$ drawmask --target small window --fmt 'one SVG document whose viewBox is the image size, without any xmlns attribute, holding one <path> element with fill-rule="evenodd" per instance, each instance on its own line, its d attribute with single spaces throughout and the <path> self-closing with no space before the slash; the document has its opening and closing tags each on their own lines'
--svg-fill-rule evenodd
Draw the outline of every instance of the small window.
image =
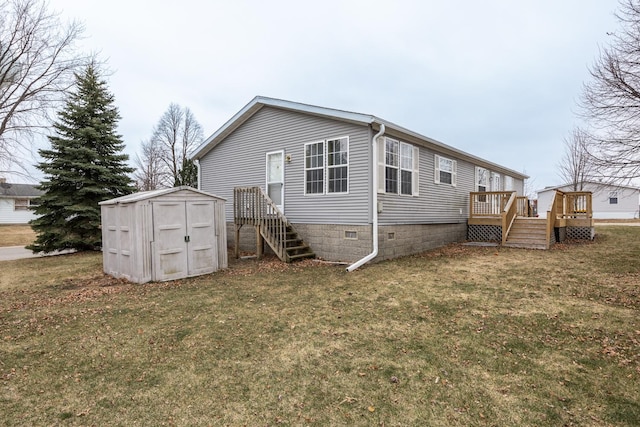
<svg viewBox="0 0 640 427">
<path fill-rule="evenodd" d="M 453 160 L 437 155 L 435 155 L 435 170 L 434 181 L 437 183 L 449 184 L 453 186 L 457 186 L 457 162 Z"/>
<path fill-rule="evenodd" d="M 357 231 L 353 231 L 345 230 L 345 234 L 344 235 L 345 239 L 356 240 L 357 240 L 358 236 L 357 235 Z"/>
<path fill-rule="evenodd" d="M 617 191 L 613 191 L 609 193 L 609 204 L 618 204 L 618 195 Z"/>
<path fill-rule="evenodd" d="M 29 209 L 29 199 L 14 199 L 14 211 L 24 211 Z"/>
</svg>

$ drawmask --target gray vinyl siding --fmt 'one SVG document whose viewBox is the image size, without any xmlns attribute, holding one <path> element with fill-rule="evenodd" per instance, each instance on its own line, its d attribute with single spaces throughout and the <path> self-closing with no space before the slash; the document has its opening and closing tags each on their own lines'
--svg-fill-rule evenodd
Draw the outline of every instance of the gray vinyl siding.
<svg viewBox="0 0 640 427">
<path fill-rule="evenodd" d="M 415 196 L 378 193 L 379 221 L 380 225 L 403 224 L 461 223 L 466 222 L 469 216 L 469 193 L 476 191 L 475 184 L 475 171 L 476 165 L 467 161 L 420 146 L 419 151 L 419 195 Z M 435 154 L 457 161 L 457 181 L 456 186 L 449 184 L 434 182 Z M 522 195 L 523 180 L 514 178 L 514 187 L 519 195 Z"/>
<path fill-rule="evenodd" d="M 419 159 L 419 196 L 414 196 L 379 193 L 378 198 L 379 204 L 383 211 L 379 213 L 379 221 L 381 225 L 400 224 L 445 223 L 453 223 L 466 222 L 468 215 L 469 193 L 474 190 L 475 166 L 467 162 L 448 156 L 441 155 L 457 162 L 457 183 L 455 187 L 449 184 L 439 183 L 434 183 L 434 161 L 436 152 L 420 146 Z"/>
<path fill-rule="evenodd" d="M 285 186 L 284 213 L 291 222 L 314 224 L 365 224 L 370 221 L 369 180 L 370 131 L 368 127 L 265 106 L 250 118 L 201 159 L 201 189 L 227 199 L 226 214 L 229 221 L 233 220 L 233 188 L 255 186 L 265 188 L 266 153 L 281 150 L 292 159 L 290 163 L 285 162 Z M 344 136 L 349 136 L 349 194 L 304 195 L 304 144 Z"/>
</svg>

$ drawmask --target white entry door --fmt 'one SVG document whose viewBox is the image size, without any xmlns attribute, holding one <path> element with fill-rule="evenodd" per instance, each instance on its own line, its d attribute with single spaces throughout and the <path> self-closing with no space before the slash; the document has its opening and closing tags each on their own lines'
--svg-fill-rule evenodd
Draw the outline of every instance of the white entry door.
<svg viewBox="0 0 640 427">
<path fill-rule="evenodd" d="M 276 205 L 281 212 L 284 212 L 284 151 L 278 151 L 276 152 L 271 152 L 266 154 L 266 184 L 267 194 Z"/>
</svg>

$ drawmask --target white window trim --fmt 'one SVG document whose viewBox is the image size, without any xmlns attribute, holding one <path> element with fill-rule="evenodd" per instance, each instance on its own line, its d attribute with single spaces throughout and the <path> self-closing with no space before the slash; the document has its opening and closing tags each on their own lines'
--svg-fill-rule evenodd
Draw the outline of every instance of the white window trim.
<svg viewBox="0 0 640 427">
<path fill-rule="evenodd" d="M 457 184 L 457 160 L 452 159 L 435 154 L 434 157 L 434 182 L 437 184 L 450 185 L 456 188 Z M 448 160 L 452 162 L 452 172 L 451 170 L 452 177 L 451 184 L 445 183 L 440 183 L 440 160 L 442 159 Z"/>
<path fill-rule="evenodd" d="M 350 187 L 350 181 L 349 177 L 350 173 L 350 142 L 348 136 L 341 136 L 343 137 L 331 138 L 327 138 L 325 141 L 325 158 L 326 180 L 325 194 L 348 194 Z M 346 140 L 346 145 L 347 163 L 345 164 L 330 166 L 329 163 L 329 141 L 344 140 L 342 139 Z M 347 190 L 340 192 L 329 192 L 329 169 L 334 169 L 341 168 L 346 166 L 347 172 Z"/>
<path fill-rule="evenodd" d="M 318 140 L 320 141 L 315 141 L 304 144 L 303 151 L 303 163 L 304 185 L 304 192 L 305 196 L 316 196 L 325 194 L 326 181 L 326 177 L 324 171 L 326 169 L 325 154 L 325 140 Z M 319 168 L 323 170 L 323 175 L 322 192 L 318 193 L 307 193 L 307 171 L 314 170 L 319 170 Z M 306 154 L 307 150 L 307 146 L 314 145 L 318 144 L 322 144 L 322 156 L 323 162 L 322 167 L 307 168 L 306 161 L 307 157 Z"/>
<path fill-rule="evenodd" d="M 483 167 L 476 166 L 475 171 L 475 191 L 478 192 L 486 192 L 488 188 L 488 179 L 489 171 L 485 168 L 481 168 Z M 485 180 L 483 187 L 485 188 L 484 190 L 480 190 L 480 177 L 481 171 L 484 171 L 484 182 Z"/>
<path fill-rule="evenodd" d="M 490 175 L 490 185 L 491 191 L 503 191 L 503 185 L 502 178 L 500 174 L 495 172 L 491 172 Z M 497 180 L 498 184 L 496 186 L 496 182 Z"/>
<path fill-rule="evenodd" d="M 419 147 L 393 138 L 385 137 L 379 139 L 377 143 L 378 157 L 378 175 L 377 192 L 385 194 L 395 194 L 407 197 L 415 197 L 419 196 Z M 402 150 L 402 146 L 406 146 L 411 147 L 412 151 L 412 178 L 412 194 L 402 194 L 401 172 L 410 170 L 406 168 L 402 168 L 402 161 L 401 156 Z M 387 192 L 385 183 L 386 175 L 386 166 L 398 169 L 398 188 L 397 193 Z M 398 143 L 398 166 L 386 165 L 386 140 L 394 141 Z"/>
<path fill-rule="evenodd" d="M 304 191 L 304 196 L 337 195 L 345 195 L 349 194 L 350 186 L 350 143 L 349 136 L 341 136 L 339 137 L 333 137 L 309 142 L 304 144 L 303 151 Z M 347 163 L 339 165 L 329 166 L 329 155 L 328 151 L 329 141 L 336 141 L 339 140 L 346 140 Z M 341 192 L 329 192 L 329 169 L 334 169 L 345 167 L 347 168 L 347 191 Z M 322 144 L 322 151 L 323 167 L 307 168 L 306 163 L 306 149 L 308 145 Z M 323 175 L 322 192 L 318 193 L 307 193 L 307 171 L 312 170 L 318 170 L 323 169 Z"/>
</svg>

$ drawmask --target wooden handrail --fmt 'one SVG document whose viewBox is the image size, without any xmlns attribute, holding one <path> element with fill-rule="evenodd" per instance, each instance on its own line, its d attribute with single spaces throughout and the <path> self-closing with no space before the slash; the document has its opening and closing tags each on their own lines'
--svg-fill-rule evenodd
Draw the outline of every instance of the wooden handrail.
<svg viewBox="0 0 640 427">
<path fill-rule="evenodd" d="M 266 239 L 268 244 L 281 259 L 287 259 L 286 244 L 287 230 L 290 225 L 287 219 L 261 187 L 236 187 L 234 190 L 234 221 L 238 224 L 249 224 L 260 228 L 260 232 L 267 237 Z"/>
<path fill-rule="evenodd" d="M 510 191 L 503 191 L 499 192 L 470 192 L 470 204 L 469 213 L 470 219 L 479 218 L 486 218 L 490 217 L 497 218 L 501 218 L 503 210 L 514 193 Z"/>
<path fill-rule="evenodd" d="M 502 217 L 502 244 L 506 244 L 507 237 L 510 230 L 517 215 L 516 193 L 512 192 L 505 206 L 501 215 Z"/>
</svg>

